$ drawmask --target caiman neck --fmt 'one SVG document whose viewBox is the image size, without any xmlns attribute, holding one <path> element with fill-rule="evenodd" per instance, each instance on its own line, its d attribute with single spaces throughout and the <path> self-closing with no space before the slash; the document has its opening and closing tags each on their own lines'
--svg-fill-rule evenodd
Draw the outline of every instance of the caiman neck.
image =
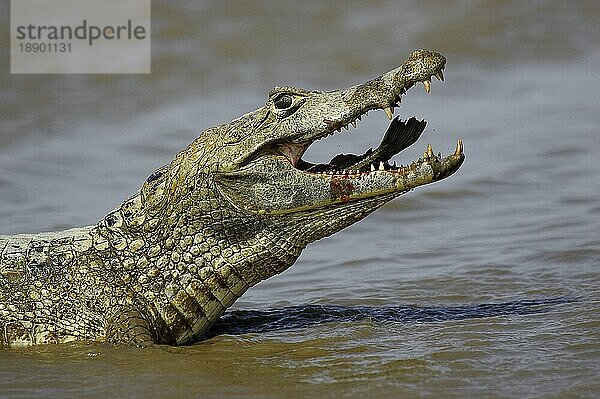
<svg viewBox="0 0 600 399">
<path fill-rule="evenodd" d="M 96 227 L 98 234 L 107 240 L 101 256 L 107 268 L 118 259 L 122 267 L 113 267 L 130 290 L 134 303 L 142 306 L 157 326 L 158 342 L 184 344 L 200 336 L 250 287 L 285 270 L 295 262 L 303 247 L 296 245 L 290 246 L 288 240 L 275 232 L 268 218 L 242 212 L 227 206 L 223 199 L 206 192 L 202 196 L 182 195 L 178 201 L 169 201 L 169 205 L 159 212 L 145 204 L 142 194 L 132 197 L 100 221 Z"/>
</svg>

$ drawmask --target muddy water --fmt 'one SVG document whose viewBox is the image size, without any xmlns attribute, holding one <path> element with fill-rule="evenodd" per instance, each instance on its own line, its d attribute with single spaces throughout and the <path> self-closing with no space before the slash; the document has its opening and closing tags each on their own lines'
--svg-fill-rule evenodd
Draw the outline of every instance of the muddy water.
<svg viewBox="0 0 600 399">
<path fill-rule="evenodd" d="M 441 51 L 447 56 L 446 83 L 434 82 L 429 96 L 418 86 L 406 95 L 400 115 L 424 117 L 430 122 L 423 138 L 397 159 L 405 162 L 420 155 L 428 141 L 439 151 L 448 152 L 458 136 L 464 140 L 467 159 L 461 170 L 449 180 L 407 194 L 353 227 L 309 247 L 292 269 L 250 290 L 202 343 L 184 348 L 117 349 L 101 345 L 48 346 L 0 352 L 0 397 L 152 397 L 491 397 L 596 397 L 600 389 L 600 167 L 598 160 L 600 113 L 600 7 L 593 2 L 400 2 L 180 2 L 153 2 L 153 74 L 138 76 L 47 75 L 9 76 L 6 37 L 0 38 L 4 60 L 0 77 L 0 233 L 49 230 L 93 223 L 133 191 L 153 169 L 167 162 L 203 129 L 231 119 L 263 104 L 265 94 L 274 84 L 292 84 L 307 88 L 332 89 L 363 81 L 398 65 L 412 49 L 423 47 Z M 377 144 L 388 123 L 383 112 L 372 112 L 356 131 L 318 143 L 308 152 L 308 159 L 324 162 L 340 151 L 357 152 Z M 7 3 L 2 3 L 0 14 L 7 25 Z"/>
</svg>

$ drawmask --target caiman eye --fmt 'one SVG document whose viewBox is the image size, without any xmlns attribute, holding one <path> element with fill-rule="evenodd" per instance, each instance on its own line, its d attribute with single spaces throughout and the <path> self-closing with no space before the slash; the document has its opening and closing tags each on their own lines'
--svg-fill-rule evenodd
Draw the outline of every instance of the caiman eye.
<svg viewBox="0 0 600 399">
<path fill-rule="evenodd" d="M 279 96 L 274 100 L 275 109 L 287 109 L 291 107 L 293 103 L 293 99 L 291 95 L 287 94 L 283 94 Z"/>
</svg>

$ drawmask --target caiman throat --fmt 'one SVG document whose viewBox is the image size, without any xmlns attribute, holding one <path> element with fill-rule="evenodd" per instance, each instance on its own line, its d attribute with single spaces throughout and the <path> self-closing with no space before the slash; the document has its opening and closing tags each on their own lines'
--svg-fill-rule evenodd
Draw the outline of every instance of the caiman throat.
<svg viewBox="0 0 600 399">
<path fill-rule="evenodd" d="M 394 109 L 412 86 L 422 83 L 429 93 L 432 75 L 442 81 L 446 60 L 441 54 L 418 49 L 399 67 L 365 83 L 340 90 L 329 91 L 307 90 L 287 86 L 271 89 L 264 106 L 227 123 L 205 130 L 169 164 L 149 175 L 140 190 L 94 225 L 60 232 L 0 236 L 0 347 L 64 342 L 79 340 L 135 345 L 164 344 L 178 345 L 192 343 L 203 337 L 216 320 L 250 287 L 289 268 L 308 244 L 350 226 L 394 198 L 422 185 L 436 182 L 454 173 L 464 160 L 462 143 L 459 139 L 455 152 L 442 158 L 429 145 L 421 158 L 407 166 L 397 166 L 390 158 L 417 141 L 426 126 L 424 120 L 393 118 Z M 382 109 L 392 122 L 378 147 L 360 155 L 340 154 L 325 163 L 309 163 L 301 157 L 314 142 L 355 125 L 368 111 Z"/>
</svg>

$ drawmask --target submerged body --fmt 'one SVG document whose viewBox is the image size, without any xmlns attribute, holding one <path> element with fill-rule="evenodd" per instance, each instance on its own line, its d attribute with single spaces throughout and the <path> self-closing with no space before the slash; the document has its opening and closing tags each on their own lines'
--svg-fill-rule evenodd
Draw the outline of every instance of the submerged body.
<svg viewBox="0 0 600 399">
<path fill-rule="evenodd" d="M 140 191 L 93 226 L 52 233 L 0 236 L 0 347 L 83 340 L 142 345 L 154 343 L 185 345 L 202 337 L 214 323 L 248 288 L 291 267 L 307 244 L 334 233 L 360 220 L 392 199 L 416 187 L 443 179 L 458 170 L 464 158 L 460 140 L 455 153 L 441 159 L 429 146 L 423 157 L 406 168 L 389 165 L 391 157 L 416 141 L 426 126 L 424 122 L 394 118 L 380 146 L 361 155 L 338 155 L 326 164 L 312 164 L 300 159 L 311 143 L 343 129 L 371 110 L 383 108 L 390 119 L 404 92 L 420 81 L 429 92 L 431 75 L 443 80 L 444 56 L 418 49 L 400 67 L 366 83 L 345 89 L 327 92 L 278 87 L 271 91 L 264 106 L 231 122 L 206 130 L 171 162 L 148 177 Z"/>
</svg>

